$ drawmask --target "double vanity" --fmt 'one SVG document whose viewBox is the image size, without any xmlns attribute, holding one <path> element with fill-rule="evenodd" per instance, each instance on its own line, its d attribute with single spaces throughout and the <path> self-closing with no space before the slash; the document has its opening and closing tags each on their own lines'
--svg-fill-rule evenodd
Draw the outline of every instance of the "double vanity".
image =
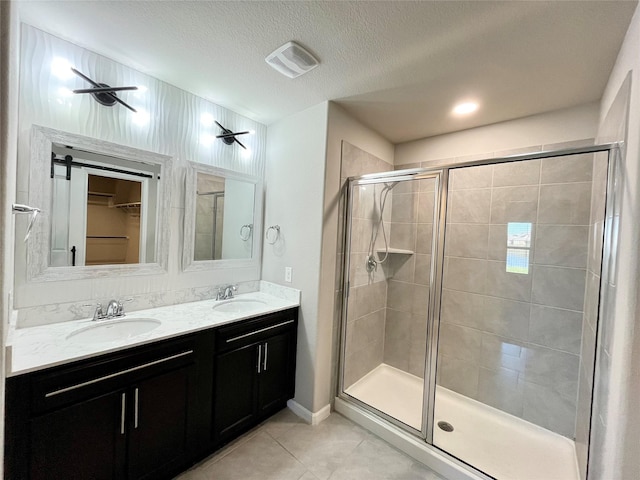
<svg viewBox="0 0 640 480">
<path fill-rule="evenodd" d="M 201 301 L 132 312 L 118 318 L 93 321 L 89 319 L 11 330 L 7 348 L 8 376 L 6 390 L 6 425 L 5 470 L 7 478 L 36 479 L 115 479 L 170 478 L 282 408 L 294 394 L 295 366 L 299 292 L 261 282 L 261 291 L 237 295 L 233 299 Z"/>
</svg>

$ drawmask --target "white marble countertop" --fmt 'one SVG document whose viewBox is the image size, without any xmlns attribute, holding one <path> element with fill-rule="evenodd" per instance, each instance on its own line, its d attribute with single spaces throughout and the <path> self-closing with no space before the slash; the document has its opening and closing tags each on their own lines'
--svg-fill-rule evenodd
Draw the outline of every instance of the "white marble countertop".
<svg viewBox="0 0 640 480">
<path fill-rule="evenodd" d="M 67 336 L 80 329 L 105 322 L 111 322 L 115 320 L 102 320 L 94 323 L 91 318 L 26 328 L 11 328 L 7 341 L 7 376 L 14 376 L 62 364 L 153 342 L 230 323 L 249 318 L 298 306 L 300 302 L 300 291 L 273 285 L 277 288 L 268 288 L 263 291 L 236 295 L 235 300 L 258 300 L 265 303 L 252 310 L 240 313 L 216 311 L 213 307 L 225 301 L 208 300 L 174 305 L 126 313 L 124 319 L 149 318 L 161 321 L 160 325 L 152 331 L 116 341 L 83 342 Z"/>
</svg>

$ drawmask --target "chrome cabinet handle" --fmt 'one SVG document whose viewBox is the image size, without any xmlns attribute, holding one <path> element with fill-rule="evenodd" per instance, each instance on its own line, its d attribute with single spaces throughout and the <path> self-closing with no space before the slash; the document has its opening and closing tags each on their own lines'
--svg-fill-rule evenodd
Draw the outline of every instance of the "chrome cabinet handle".
<svg viewBox="0 0 640 480">
<path fill-rule="evenodd" d="M 121 413 L 120 432 L 123 436 L 125 433 L 125 427 L 126 405 L 126 394 L 122 392 L 121 399 Z"/>
<path fill-rule="evenodd" d="M 291 320 L 285 321 L 274 325 L 257 330 L 241 335 L 231 338 L 226 340 L 226 344 L 232 342 L 245 338 L 273 329 L 292 323 L 296 320 Z"/>
<path fill-rule="evenodd" d="M 134 410 L 134 428 L 136 429 L 138 428 L 139 418 L 139 388 L 136 387 L 134 393 L 134 401 L 135 405 Z"/>
<path fill-rule="evenodd" d="M 192 354 L 194 350 L 190 350 L 184 352 L 147 363 L 111 374 L 96 378 L 91 380 L 67 387 L 51 392 L 45 393 L 45 398 L 47 398 L 90 385 L 96 383 L 142 369 L 178 358 Z"/>
<path fill-rule="evenodd" d="M 262 346 L 260 343 L 258 350 L 258 355 L 257 368 L 257 372 L 258 374 L 261 373 L 261 362 L 262 350 Z"/>
<path fill-rule="evenodd" d="M 265 342 L 264 347 L 264 354 L 263 367 L 263 371 L 267 371 L 267 364 L 268 348 L 268 344 L 269 343 Z"/>
</svg>

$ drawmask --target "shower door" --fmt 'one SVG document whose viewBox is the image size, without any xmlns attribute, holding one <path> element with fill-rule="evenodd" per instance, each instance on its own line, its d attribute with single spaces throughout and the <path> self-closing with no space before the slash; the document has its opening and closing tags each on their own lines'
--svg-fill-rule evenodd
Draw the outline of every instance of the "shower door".
<svg viewBox="0 0 640 480">
<path fill-rule="evenodd" d="M 435 446 L 497 479 L 525 478 L 578 480 L 586 477 L 587 454 L 597 326 L 608 164 L 608 151 L 454 168 L 449 169 L 445 224 L 439 321 L 433 327 L 438 330 L 432 354 L 436 370 L 428 439 Z"/>
<path fill-rule="evenodd" d="M 428 320 L 432 302 L 434 247 L 434 225 L 438 203 L 441 173 L 419 174 L 400 174 L 390 172 L 369 180 L 366 176 L 349 183 L 346 230 L 344 280 L 343 336 L 340 375 L 340 394 L 401 427 L 419 434 L 424 428 L 422 420 Z"/>
</svg>

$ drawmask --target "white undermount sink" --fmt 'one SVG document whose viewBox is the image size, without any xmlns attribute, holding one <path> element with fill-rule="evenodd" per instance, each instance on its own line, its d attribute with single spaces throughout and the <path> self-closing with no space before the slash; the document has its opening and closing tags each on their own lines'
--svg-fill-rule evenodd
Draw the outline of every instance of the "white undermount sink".
<svg viewBox="0 0 640 480">
<path fill-rule="evenodd" d="M 70 333 L 66 338 L 68 340 L 86 343 L 100 343 L 121 340 L 125 340 L 151 331 L 160 326 L 161 322 L 159 320 L 148 318 L 123 318 L 119 319 L 98 321 L 89 326 L 81 328 Z"/>
<path fill-rule="evenodd" d="M 223 301 L 213 306 L 213 310 L 218 312 L 235 313 L 241 313 L 254 311 L 266 307 L 267 303 L 263 301 L 254 299 L 230 299 L 232 300 Z"/>
</svg>

